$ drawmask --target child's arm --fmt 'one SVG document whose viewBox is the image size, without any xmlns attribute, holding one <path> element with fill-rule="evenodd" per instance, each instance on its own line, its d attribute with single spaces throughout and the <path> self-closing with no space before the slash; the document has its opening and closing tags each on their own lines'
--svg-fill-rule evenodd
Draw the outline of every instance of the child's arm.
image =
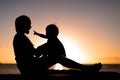
<svg viewBox="0 0 120 80">
<path fill-rule="evenodd" d="M 47 36 L 43 34 L 37 33 L 39 32 L 34 31 L 34 35 L 37 35 L 43 38 L 47 38 Z"/>
</svg>

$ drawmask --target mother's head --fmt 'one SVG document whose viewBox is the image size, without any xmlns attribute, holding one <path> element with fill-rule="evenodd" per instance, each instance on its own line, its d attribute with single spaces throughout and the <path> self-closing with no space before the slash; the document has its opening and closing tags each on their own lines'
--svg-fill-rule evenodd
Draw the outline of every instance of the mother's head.
<svg viewBox="0 0 120 80">
<path fill-rule="evenodd" d="M 15 28 L 17 33 L 24 33 L 29 34 L 29 31 L 31 27 L 31 21 L 29 17 L 25 15 L 20 15 L 22 16 L 17 17 L 15 21 Z"/>
</svg>

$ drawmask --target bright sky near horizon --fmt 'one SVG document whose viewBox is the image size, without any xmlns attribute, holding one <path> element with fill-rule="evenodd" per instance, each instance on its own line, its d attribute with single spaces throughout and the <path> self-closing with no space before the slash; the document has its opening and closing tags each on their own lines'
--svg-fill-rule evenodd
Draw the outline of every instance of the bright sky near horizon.
<svg viewBox="0 0 120 80">
<path fill-rule="evenodd" d="M 3 63 L 15 63 L 15 59 L 13 48 L 13 38 L 16 32 L 15 31 L 15 25 L 14 27 L 15 18 L 21 15 L 26 15 L 30 17 L 32 22 L 32 27 L 29 35 L 27 35 L 31 41 L 34 45 L 36 47 L 46 42 L 46 40 L 39 37 L 33 35 L 33 30 L 35 30 L 39 32 L 40 33 L 45 33 L 45 29 L 47 25 L 52 23 L 56 24 L 59 28 L 60 32 L 58 37 L 61 41 L 65 47 L 67 57 L 78 62 L 83 63 L 93 63 L 97 62 L 108 63 L 120 63 L 120 0 L 0 0 L 0 62 Z"/>
</svg>

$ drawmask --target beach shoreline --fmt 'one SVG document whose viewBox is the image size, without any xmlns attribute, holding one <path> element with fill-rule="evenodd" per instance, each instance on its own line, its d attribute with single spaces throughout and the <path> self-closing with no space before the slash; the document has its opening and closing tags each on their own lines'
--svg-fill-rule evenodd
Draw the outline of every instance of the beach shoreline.
<svg viewBox="0 0 120 80">
<path fill-rule="evenodd" d="M 47 80 L 54 80 L 58 79 L 63 80 L 81 80 L 79 79 L 84 80 L 106 80 L 104 79 L 109 80 L 120 80 L 120 73 L 114 72 L 107 72 L 103 71 L 97 72 L 82 72 L 78 70 L 66 70 L 68 71 L 64 70 L 59 71 L 61 70 L 50 70 L 45 73 L 43 73 L 39 74 L 39 79 L 37 80 L 42 80 L 40 79 Z M 0 80 L 22 80 L 22 76 L 19 74 L 0 74 Z"/>
</svg>

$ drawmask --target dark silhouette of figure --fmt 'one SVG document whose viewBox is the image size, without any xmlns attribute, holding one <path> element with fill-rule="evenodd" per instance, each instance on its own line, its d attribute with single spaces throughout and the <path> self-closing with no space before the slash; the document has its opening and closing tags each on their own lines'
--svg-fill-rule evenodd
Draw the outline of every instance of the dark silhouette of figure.
<svg viewBox="0 0 120 80">
<path fill-rule="evenodd" d="M 32 43 L 31 42 L 25 35 L 26 34 L 24 33 L 29 34 L 29 31 L 31 27 L 31 22 L 29 18 L 30 17 L 25 16 L 21 16 L 17 18 L 16 17 L 15 25 L 16 27 L 15 28 L 17 33 L 16 34 L 14 37 L 14 39 L 13 43 L 15 55 L 15 59 L 17 63 L 17 65 L 21 73 L 24 74 L 28 72 L 33 68 L 33 64 L 30 64 L 34 62 L 34 58 L 33 55 L 35 54 L 35 50 Z"/>
<path fill-rule="evenodd" d="M 31 27 L 31 21 L 29 17 L 24 15 L 17 17 L 15 21 L 15 25 L 16 33 L 14 37 L 13 44 L 15 56 L 15 61 L 16 59 L 17 66 L 20 72 L 25 78 L 29 78 L 31 75 L 31 77 L 36 73 L 38 73 L 35 71 L 38 71 L 38 66 L 40 71 L 41 68 L 42 70 L 42 64 L 40 68 L 37 64 L 39 63 L 40 66 L 40 63 L 41 65 L 40 61 L 38 62 L 37 58 L 35 57 L 34 57 L 36 53 L 35 47 L 34 49 L 32 42 L 31 44 L 31 42 L 27 37 L 25 34 L 29 34 L 29 31 Z"/>
<path fill-rule="evenodd" d="M 51 24 L 47 26 L 46 31 L 46 35 L 38 33 L 35 31 L 34 30 L 34 35 L 37 35 L 43 38 L 49 39 L 46 41 L 48 42 L 38 47 L 37 50 L 39 53 L 43 53 L 44 55 L 55 58 L 58 57 L 62 56 L 65 57 L 66 57 L 65 50 L 63 45 L 57 37 L 57 36 L 59 32 L 59 31 L 56 25 L 52 24 Z M 44 47 L 44 50 L 41 49 L 41 47 Z M 39 54 L 37 55 L 40 56 Z"/>
<path fill-rule="evenodd" d="M 32 80 L 36 78 L 34 77 L 40 77 L 35 75 L 38 75 L 40 71 L 41 72 L 46 70 L 54 64 L 58 62 L 67 67 L 71 68 L 75 68 L 80 69 L 84 71 L 98 71 L 100 70 L 102 65 L 99 63 L 100 64 L 95 64 L 90 66 L 86 66 L 81 64 L 79 64 L 65 57 L 65 52 L 64 48 L 62 44 L 57 37 L 59 29 L 54 25 L 49 25 L 46 29 L 46 35 L 43 35 L 41 36 L 48 39 L 47 43 L 44 44 L 40 46 L 36 49 L 34 48 L 32 43 L 31 42 L 27 37 L 25 34 L 29 34 L 29 31 L 31 27 L 31 21 L 29 17 L 24 15 L 20 15 L 22 16 L 17 17 L 15 21 L 15 25 L 16 33 L 14 37 L 13 44 L 14 51 L 15 55 L 15 59 L 17 64 L 17 66 L 19 70 L 25 79 Z"/>
<path fill-rule="evenodd" d="M 81 69 L 83 71 L 89 71 L 96 72 L 100 70 L 102 65 L 101 64 L 101 63 L 96 64 L 88 66 L 80 64 L 74 61 L 67 58 L 66 59 L 66 55 L 65 50 L 63 45 L 60 41 L 57 36 L 58 36 L 59 32 L 58 27 L 56 25 L 52 24 L 51 24 L 47 26 L 46 29 L 46 35 L 38 33 L 35 31 L 34 30 L 34 34 L 40 36 L 40 37 L 48 39 L 46 43 L 42 45 L 37 48 L 38 57 L 41 56 L 39 57 L 43 56 L 41 57 L 45 56 L 43 57 L 47 60 L 46 62 L 46 66 L 47 68 L 57 63 L 63 64 L 62 65 L 70 68 L 74 68 Z"/>
</svg>

